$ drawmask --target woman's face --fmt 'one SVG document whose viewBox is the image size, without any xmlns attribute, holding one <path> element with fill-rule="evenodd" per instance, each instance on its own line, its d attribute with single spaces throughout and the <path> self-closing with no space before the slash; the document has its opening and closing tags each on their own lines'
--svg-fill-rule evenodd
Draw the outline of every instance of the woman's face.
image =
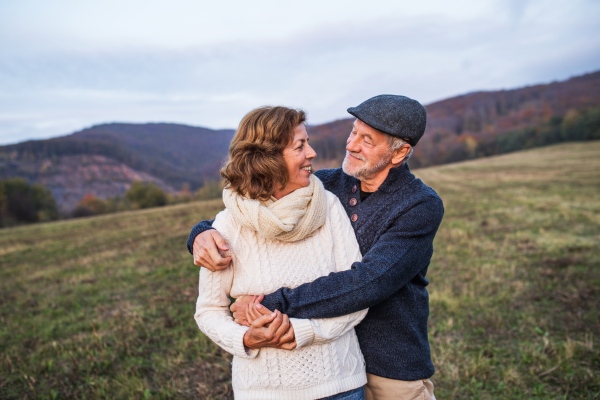
<svg viewBox="0 0 600 400">
<path fill-rule="evenodd" d="M 282 190 L 275 192 L 274 197 L 278 199 L 292 192 L 297 189 L 310 185 L 310 175 L 312 172 L 312 167 L 311 160 L 316 157 L 316 153 L 308 143 L 308 136 L 304 124 L 299 124 L 294 130 L 294 138 L 291 144 L 286 147 L 283 151 L 283 156 L 287 166 L 289 177 L 286 187 Z"/>
</svg>

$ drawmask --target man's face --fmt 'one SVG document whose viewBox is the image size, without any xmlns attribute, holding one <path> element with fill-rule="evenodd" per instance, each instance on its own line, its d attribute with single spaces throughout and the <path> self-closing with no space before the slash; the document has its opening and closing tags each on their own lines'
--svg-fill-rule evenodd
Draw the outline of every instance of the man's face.
<svg viewBox="0 0 600 400">
<path fill-rule="evenodd" d="M 347 152 L 342 167 L 344 172 L 359 179 L 369 179 L 373 177 L 383 170 L 391 163 L 392 157 L 387 140 L 384 134 L 369 126 L 357 118 L 354 123 L 352 131 L 347 141 Z"/>
</svg>

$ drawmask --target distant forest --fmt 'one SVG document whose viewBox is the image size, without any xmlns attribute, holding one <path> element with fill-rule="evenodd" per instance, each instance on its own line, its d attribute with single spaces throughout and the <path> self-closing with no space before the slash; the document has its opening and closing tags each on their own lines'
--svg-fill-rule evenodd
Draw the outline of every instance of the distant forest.
<svg viewBox="0 0 600 400">
<path fill-rule="evenodd" d="M 28 185 L 41 184 L 50 190 L 62 215 L 69 215 L 78 206 L 82 215 L 91 210 L 108 210 L 127 209 L 129 203 L 117 199 L 126 199 L 125 194 L 135 181 L 151 182 L 162 190 L 170 203 L 178 196 L 192 199 L 218 195 L 219 171 L 225 159 L 234 130 L 217 130 L 174 124 L 136 124 L 112 123 L 95 126 L 64 137 L 0 146 L 0 180 L 23 178 Z M 470 93 L 426 105 L 428 117 L 426 133 L 416 147 L 409 164 L 414 169 L 472 159 L 569 141 L 600 140 L 600 71 L 562 81 L 510 90 Z M 316 169 L 339 167 L 345 155 L 346 141 L 354 119 L 348 118 L 321 125 L 307 127 L 311 142 L 318 155 L 314 163 Z M 79 203 L 86 197 L 87 205 Z"/>
<path fill-rule="evenodd" d="M 434 145 L 421 147 L 421 142 L 415 149 L 415 157 L 409 162 L 412 167 L 417 168 L 449 163 L 506 153 L 564 142 L 577 141 L 600 140 L 600 107 L 594 107 L 587 110 L 570 110 L 565 116 L 555 115 L 535 126 L 531 126 L 505 132 L 491 134 L 486 132 L 474 133 L 467 133 L 449 138 L 443 135 L 431 137 L 423 143 L 434 142 Z"/>
<path fill-rule="evenodd" d="M 44 140 L 31 141 L 0 147 L 0 178 L 3 171 L 18 168 L 18 163 L 48 160 L 56 164 L 63 156 L 86 155 L 101 155 L 158 178 L 174 187 L 181 187 L 185 182 L 195 189 L 199 189 L 205 181 L 217 179 L 221 161 L 233 134 L 233 130 L 214 131 L 209 129 L 173 124 L 106 124 L 93 127 L 68 136 Z M 25 176 L 29 180 L 36 181 L 37 171 L 21 171 L 21 174 L 31 172 L 31 176 Z"/>
<path fill-rule="evenodd" d="M 488 92 L 476 92 L 452 98 L 427 105 L 427 127 L 423 137 L 415 148 L 410 163 L 411 167 L 418 168 L 455 162 L 568 141 L 598 140 L 598 108 L 600 104 L 600 71 L 559 82 L 532 86 L 519 89 Z M 345 142 L 354 120 L 349 118 L 310 128 L 311 141 L 319 155 L 317 162 L 322 167 L 341 165 L 345 152 Z"/>
</svg>

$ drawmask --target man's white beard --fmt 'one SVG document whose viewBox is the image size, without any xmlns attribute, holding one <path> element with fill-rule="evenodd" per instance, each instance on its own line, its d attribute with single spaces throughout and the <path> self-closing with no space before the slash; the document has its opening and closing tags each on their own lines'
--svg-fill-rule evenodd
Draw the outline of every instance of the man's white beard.
<svg viewBox="0 0 600 400">
<path fill-rule="evenodd" d="M 357 178 L 361 180 L 369 179 L 370 178 L 385 168 L 390 164 L 392 158 L 392 154 L 387 154 L 379 160 L 375 165 L 371 165 L 369 161 L 365 161 L 366 160 L 362 154 L 356 153 L 352 153 L 352 155 L 364 161 L 366 162 L 361 166 L 350 166 L 351 162 L 348 158 L 351 153 L 347 150 L 346 156 L 343 162 L 342 168 L 345 173 L 349 175 Z"/>
</svg>

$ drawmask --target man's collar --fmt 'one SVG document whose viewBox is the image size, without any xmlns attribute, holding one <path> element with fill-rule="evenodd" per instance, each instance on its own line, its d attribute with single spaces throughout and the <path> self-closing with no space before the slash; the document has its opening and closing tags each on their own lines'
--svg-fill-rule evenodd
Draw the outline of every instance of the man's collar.
<svg viewBox="0 0 600 400">
<path fill-rule="evenodd" d="M 380 186 L 377 191 L 380 191 L 384 193 L 392 193 L 398 190 L 410 182 L 415 179 L 414 175 L 411 173 L 407 163 L 404 163 L 398 167 L 392 168 L 389 170 L 388 175 L 384 181 Z"/>
<path fill-rule="evenodd" d="M 404 163 L 398 167 L 392 168 L 390 169 L 386 178 L 377 190 L 386 193 L 392 193 L 398 190 L 415 179 L 415 176 L 411 173 L 407 163 Z M 360 188 L 360 180 L 354 177 L 352 177 L 343 172 L 352 182 Z"/>
</svg>

